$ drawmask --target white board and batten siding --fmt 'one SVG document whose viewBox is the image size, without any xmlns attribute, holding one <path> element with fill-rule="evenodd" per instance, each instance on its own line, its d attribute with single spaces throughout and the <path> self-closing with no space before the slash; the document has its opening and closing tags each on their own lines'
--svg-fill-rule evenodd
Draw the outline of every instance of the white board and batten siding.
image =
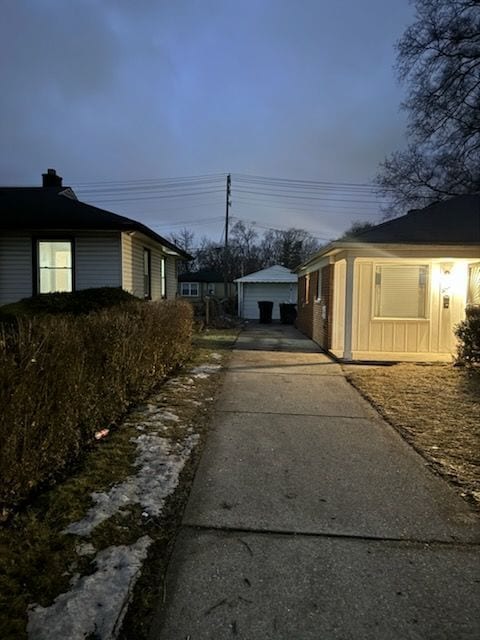
<svg viewBox="0 0 480 640">
<path fill-rule="evenodd" d="M 455 351 L 456 341 L 453 330 L 454 326 L 463 319 L 466 302 L 466 288 L 460 288 L 452 293 L 448 309 L 443 307 L 440 285 L 441 261 L 418 257 L 407 259 L 388 258 L 384 260 L 355 259 L 354 274 L 352 327 L 352 356 L 354 360 L 397 360 L 413 361 L 450 360 Z M 375 293 L 375 265 L 386 263 L 393 264 L 409 264 L 424 265 L 428 267 L 428 285 L 425 318 L 383 318 L 375 317 L 374 303 Z M 345 322 L 344 323 L 345 308 L 346 264 L 344 259 L 335 263 L 334 316 L 333 335 L 331 352 L 343 358 Z M 458 282 L 467 282 L 468 261 L 456 260 L 452 269 Z"/>
<path fill-rule="evenodd" d="M 0 305 L 11 303 L 32 295 L 32 237 L 29 235 L 18 235 L 13 236 L 4 236 L 0 237 Z"/>
</svg>

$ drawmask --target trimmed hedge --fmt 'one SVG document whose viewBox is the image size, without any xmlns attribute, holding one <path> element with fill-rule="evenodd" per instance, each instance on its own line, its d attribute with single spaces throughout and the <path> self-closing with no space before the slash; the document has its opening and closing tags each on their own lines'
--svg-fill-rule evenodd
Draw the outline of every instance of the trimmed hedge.
<svg viewBox="0 0 480 640">
<path fill-rule="evenodd" d="M 459 361 L 471 366 L 476 363 L 480 363 L 480 307 L 471 306 L 466 308 L 466 319 L 457 325 L 455 330 L 455 334 L 459 339 L 459 344 L 457 348 L 458 356 Z"/>
<path fill-rule="evenodd" d="M 0 307 L 0 320 L 27 316 L 32 317 L 37 315 L 54 314 L 67 314 L 80 315 L 109 308 L 138 300 L 136 297 L 120 288 L 112 287 L 103 287 L 81 290 L 74 292 L 60 292 L 45 294 L 41 294 Z"/>
<path fill-rule="evenodd" d="M 0 506 L 9 507 L 23 500 L 40 485 L 49 482 L 71 462 L 81 457 L 83 450 L 93 442 L 95 432 L 112 424 L 122 416 L 130 405 L 143 399 L 175 368 L 183 362 L 191 351 L 192 313 L 190 305 L 182 301 L 165 301 L 150 303 L 136 301 L 114 308 L 82 316 L 44 316 L 17 319 L 17 323 L 0 331 Z"/>
</svg>

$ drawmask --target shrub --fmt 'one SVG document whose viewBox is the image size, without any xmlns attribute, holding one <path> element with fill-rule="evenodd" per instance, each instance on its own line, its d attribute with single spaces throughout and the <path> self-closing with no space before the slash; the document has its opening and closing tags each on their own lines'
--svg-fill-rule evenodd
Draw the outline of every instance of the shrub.
<svg viewBox="0 0 480 640">
<path fill-rule="evenodd" d="M 38 295 L 23 299 L 18 302 L 0 307 L 0 318 L 9 319 L 13 317 L 52 314 L 67 314 L 80 315 L 123 304 L 137 300 L 134 296 L 120 288 L 110 287 L 84 289 L 74 292 L 60 292 Z"/>
<path fill-rule="evenodd" d="M 476 363 L 480 363 L 480 307 L 472 307 L 466 308 L 466 319 L 457 325 L 455 329 L 455 334 L 459 339 L 459 343 L 457 349 L 459 361 L 471 366 Z"/>
<path fill-rule="evenodd" d="M 165 301 L 146 304 L 138 301 L 120 307 L 104 310 L 85 316 L 43 316 L 19 319 L 17 323 L 0 331 L 0 487 L 0 504 L 8 507 L 24 499 L 41 484 L 51 481 L 66 465 L 79 458 L 86 447 L 93 442 L 95 432 L 116 422 L 131 404 L 140 401 L 158 385 L 171 371 L 185 360 L 190 351 L 192 324 L 191 306 L 181 301 Z"/>
</svg>

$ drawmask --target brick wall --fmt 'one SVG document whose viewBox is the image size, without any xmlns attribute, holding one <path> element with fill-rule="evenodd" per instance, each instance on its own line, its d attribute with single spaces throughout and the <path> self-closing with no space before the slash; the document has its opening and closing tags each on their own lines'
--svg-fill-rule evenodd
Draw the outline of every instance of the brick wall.
<svg viewBox="0 0 480 640">
<path fill-rule="evenodd" d="M 316 305 L 315 301 L 318 289 L 318 282 L 319 272 L 315 271 L 299 278 L 298 291 L 297 318 L 296 323 L 297 328 L 308 337 L 313 338 L 314 322 L 314 314 Z"/>
<path fill-rule="evenodd" d="M 333 302 L 333 265 L 327 265 L 320 270 L 299 278 L 298 301 L 298 315 L 296 324 L 297 328 L 316 342 L 323 348 L 327 350 L 331 347 Z M 321 298 L 317 302 L 317 293 Z M 320 287 L 318 286 L 320 277 Z"/>
</svg>

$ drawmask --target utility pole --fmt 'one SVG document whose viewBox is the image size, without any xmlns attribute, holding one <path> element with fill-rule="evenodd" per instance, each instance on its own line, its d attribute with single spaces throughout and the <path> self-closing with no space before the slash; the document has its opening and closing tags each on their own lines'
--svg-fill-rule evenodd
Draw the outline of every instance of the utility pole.
<svg viewBox="0 0 480 640">
<path fill-rule="evenodd" d="M 228 275 L 227 271 L 228 267 L 228 259 L 229 247 L 228 243 L 229 221 L 229 211 L 231 204 L 231 174 L 228 173 L 226 183 L 226 203 L 225 226 L 225 232 L 224 255 L 224 297 L 228 299 Z"/>
</svg>

